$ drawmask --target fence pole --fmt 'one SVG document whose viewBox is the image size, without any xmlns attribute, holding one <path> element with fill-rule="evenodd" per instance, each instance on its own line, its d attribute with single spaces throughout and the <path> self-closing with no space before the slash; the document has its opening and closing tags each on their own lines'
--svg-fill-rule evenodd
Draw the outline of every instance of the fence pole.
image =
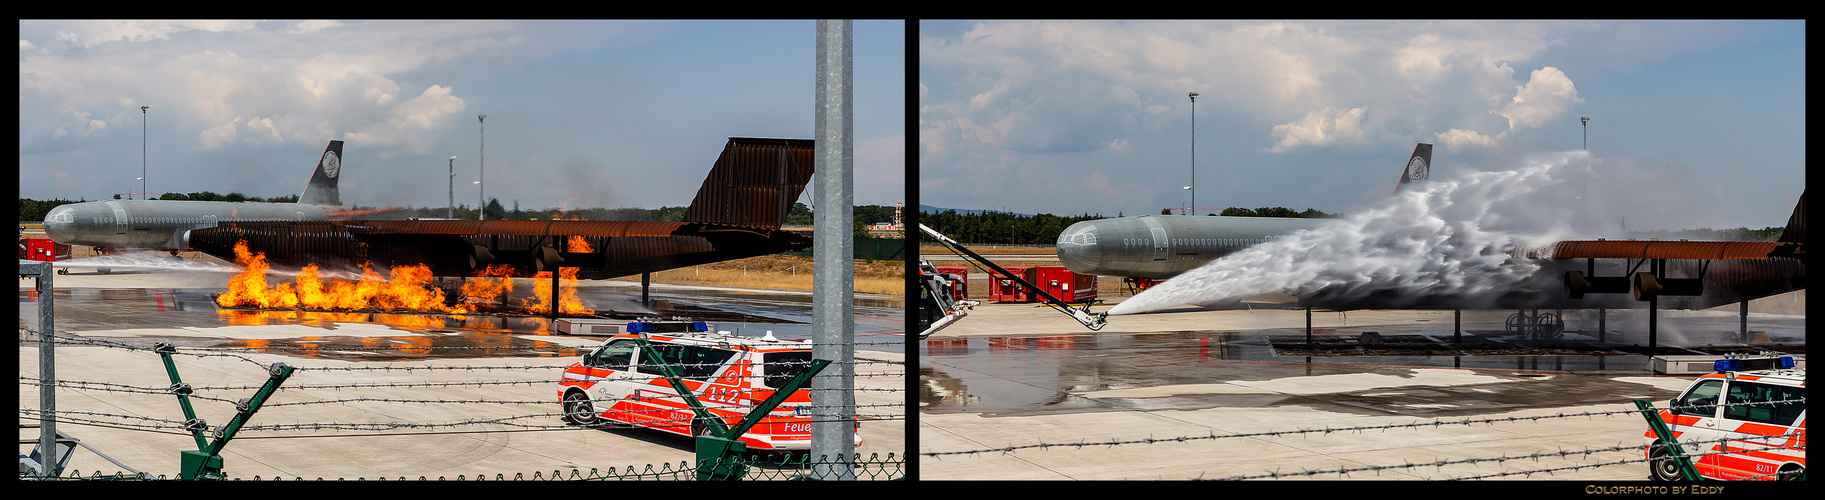
<svg viewBox="0 0 1825 500">
<path fill-rule="evenodd" d="M 852 457 L 854 448 L 853 341 L 854 337 L 853 260 L 854 251 L 852 183 L 853 144 L 851 119 L 852 71 L 852 23 L 847 20 L 818 20 L 816 34 L 815 168 L 817 177 L 814 240 L 813 301 L 814 358 L 834 361 L 831 367 L 812 380 L 813 413 L 811 457 Z M 821 460 L 812 470 L 818 479 L 854 480 L 852 469 Z"/>
</svg>

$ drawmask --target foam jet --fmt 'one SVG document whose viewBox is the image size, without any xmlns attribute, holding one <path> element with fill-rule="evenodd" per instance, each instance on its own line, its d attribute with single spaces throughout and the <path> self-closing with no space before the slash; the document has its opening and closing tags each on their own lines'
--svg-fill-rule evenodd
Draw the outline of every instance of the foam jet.
<svg viewBox="0 0 1825 500">
<path fill-rule="evenodd" d="M 1249 246 L 1298 231 L 1318 227 L 1326 219 L 1173 215 L 1144 215 L 1140 216 L 1077 222 L 1060 233 L 1056 246 L 1060 262 L 1075 273 L 1163 280 L 1196 268 Z M 1418 143 L 1406 163 L 1396 191 L 1428 178 L 1432 144 Z"/>
</svg>

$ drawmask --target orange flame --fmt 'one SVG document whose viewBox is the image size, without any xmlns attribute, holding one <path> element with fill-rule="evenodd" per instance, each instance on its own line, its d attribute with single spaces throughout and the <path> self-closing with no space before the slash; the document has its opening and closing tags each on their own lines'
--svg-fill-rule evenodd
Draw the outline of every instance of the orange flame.
<svg viewBox="0 0 1825 500">
<path fill-rule="evenodd" d="M 513 287 L 512 278 L 515 270 L 512 265 L 492 265 L 476 271 L 476 276 L 466 281 L 460 291 L 460 295 L 474 307 L 483 307 L 496 301 L 502 296 L 511 294 Z"/>
<path fill-rule="evenodd" d="M 226 307 L 323 311 L 355 311 L 372 310 L 463 314 L 488 307 L 512 293 L 515 268 L 510 265 L 496 265 L 480 270 L 463 284 L 456 305 L 447 305 L 444 290 L 430 286 L 434 276 L 426 265 L 396 266 L 390 269 L 391 278 L 383 279 L 380 273 L 364 265 L 360 280 L 349 281 L 323 277 L 318 265 L 306 265 L 294 283 L 269 284 L 265 274 L 270 268 L 263 253 L 250 252 L 243 240 L 235 245 L 236 262 L 245 270 L 229 280 L 226 292 L 216 297 L 217 304 Z M 559 268 L 558 312 L 565 315 L 592 315 L 596 312 L 583 306 L 576 292 L 579 267 Z M 541 272 L 535 277 L 534 298 L 521 300 L 521 305 L 531 314 L 549 314 L 553 300 L 549 272 Z M 584 238 L 573 236 L 567 241 L 570 252 L 592 252 L 591 245 Z M 236 318 L 245 324 L 275 319 L 263 317 Z"/>
<path fill-rule="evenodd" d="M 392 278 L 384 281 L 378 273 L 364 266 L 362 276 L 358 282 L 322 278 L 316 265 L 308 265 L 301 271 L 295 287 L 290 283 L 281 283 L 269 287 L 265 275 L 270 267 L 263 254 L 250 252 L 243 241 L 235 245 L 236 263 L 244 267 L 244 271 L 231 279 L 225 292 L 217 297 L 216 302 L 223 307 L 255 307 L 263 309 L 357 310 L 370 309 L 442 312 L 460 314 L 468 312 L 466 306 L 446 306 L 443 290 L 426 286 L 433 280 L 429 268 L 423 265 L 397 266 L 391 269 Z"/>
<path fill-rule="evenodd" d="M 232 278 L 228 284 L 226 293 L 217 297 L 218 304 L 228 307 L 257 307 L 265 309 L 294 308 L 297 304 L 297 299 L 290 283 L 283 283 L 268 289 L 265 273 L 269 267 L 263 253 L 256 254 L 249 251 L 244 242 L 237 242 L 234 249 L 236 263 L 244 267 L 244 271 Z"/>
<path fill-rule="evenodd" d="M 576 287 L 579 268 L 571 267 L 559 267 L 559 305 L 558 310 L 561 315 L 593 315 L 594 311 L 583 306 L 576 296 Z M 535 274 L 534 298 L 530 299 L 522 299 L 522 305 L 530 314 L 550 314 L 552 305 L 552 291 L 549 282 L 552 275 L 547 270 Z"/>
<path fill-rule="evenodd" d="M 560 202 L 560 207 L 552 214 L 551 219 L 554 220 L 584 220 L 579 216 L 568 215 L 568 202 L 580 199 L 580 197 L 572 197 Z"/>
<path fill-rule="evenodd" d="M 573 253 L 593 253 L 592 247 L 585 239 L 580 236 L 571 236 L 567 243 L 567 251 Z"/>
</svg>

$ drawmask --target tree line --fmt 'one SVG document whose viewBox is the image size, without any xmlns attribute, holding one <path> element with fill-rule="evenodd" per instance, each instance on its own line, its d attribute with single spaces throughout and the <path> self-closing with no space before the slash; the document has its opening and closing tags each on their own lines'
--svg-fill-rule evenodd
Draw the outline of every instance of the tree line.
<svg viewBox="0 0 1825 500">
<path fill-rule="evenodd" d="M 1230 216 L 1257 217 L 1300 218 L 1342 218 L 1342 213 L 1327 213 L 1315 209 L 1309 208 L 1304 211 L 1296 211 L 1283 207 L 1262 207 L 1253 209 L 1230 207 L 1215 215 Z"/>
</svg>

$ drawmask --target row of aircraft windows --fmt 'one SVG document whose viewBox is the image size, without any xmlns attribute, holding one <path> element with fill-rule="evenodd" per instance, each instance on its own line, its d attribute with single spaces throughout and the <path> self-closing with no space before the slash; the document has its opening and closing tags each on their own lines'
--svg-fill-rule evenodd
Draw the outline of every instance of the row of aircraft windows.
<svg viewBox="0 0 1825 500">
<path fill-rule="evenodd" d="M 157 224 L 162 223 L 213 223 L 222 219 L 212 217 L 203 217 L 199 218 L 131 218 L 129 222 L 134 224 L 147 223 Z M 252 222 L 270 220 L 265 218 L 244 218 L 239 220 Z"/>
<path fill-rule="evenodd" d="M 1226 238 L 1204 239 L 1176 239 L 1172 239 L 1172 244 L 1177 245 L 1204 246 L 1245 246 L 1264 242 L 1266 238 Z M 1148 238 L 1124 238 L 1122 243 L 1126 246 L 1149 246 L 1153 245 L 1153 240 Z"/>
</svg>

